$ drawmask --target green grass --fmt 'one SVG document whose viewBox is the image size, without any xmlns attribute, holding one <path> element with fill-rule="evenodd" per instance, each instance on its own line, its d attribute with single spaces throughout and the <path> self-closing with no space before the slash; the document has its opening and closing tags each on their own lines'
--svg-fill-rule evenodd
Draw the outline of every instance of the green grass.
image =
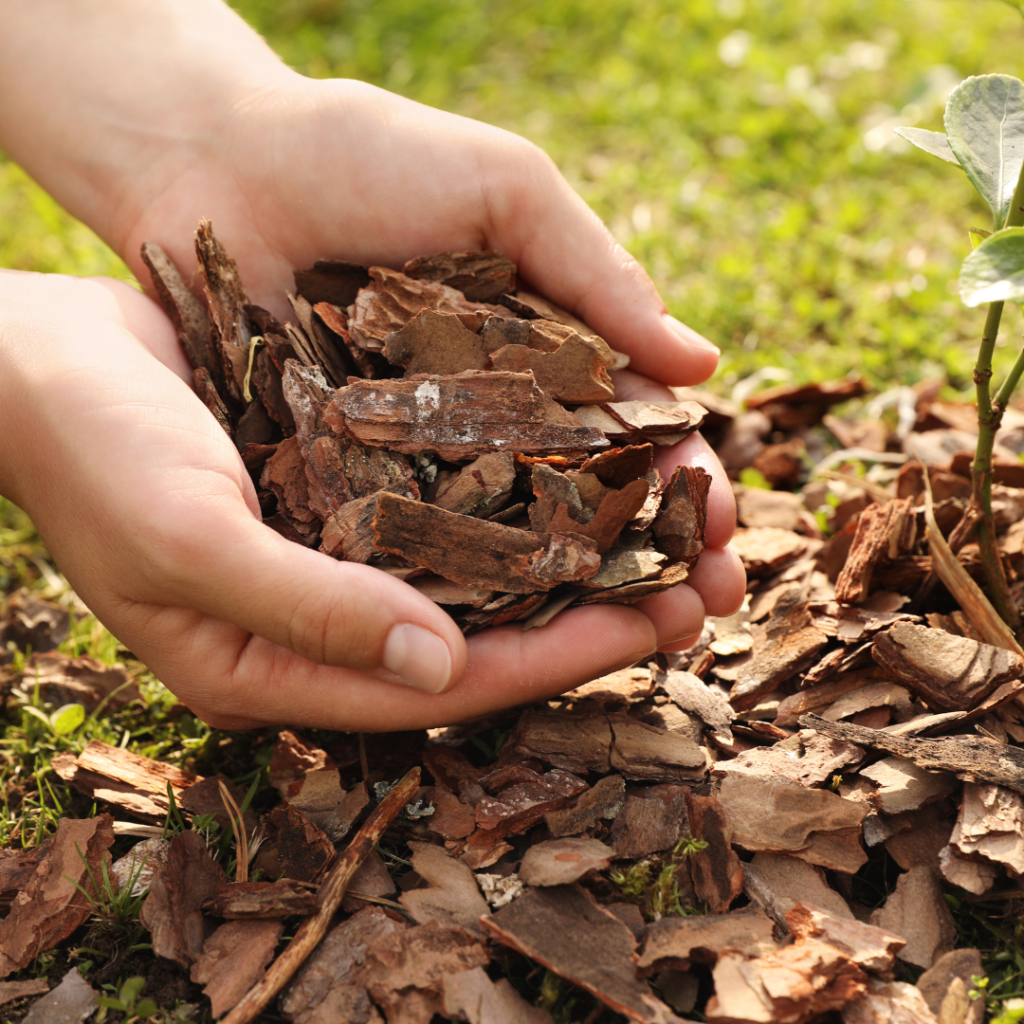
<svg viewBox="0 0 1024 1024">
<path fill-rule="evenodd" d="M 673 312 L 723 346 L 722 370 L 712 385 L 722 391 L 761 367 L 780 367 L 799 381 L 863 372 L 878 389 L 941 375 L 966 398 L 983 314 L 962 308 L 952 285 L 969 246 L 968 227 L 989 225 L 986 212 L 961 173 L 900 143 L 888 130 L 893 123 L 940 129 L 944 89 L 967 75 L 997 71 L 1024 76 L 1024 19 L 996 0 L 645 0 L 514 0 L 236 0 L 234 5 L 293 67 L 309 75 L 358 77 L 424 102 L 518 131 L 544 147 L 621 241 L 648 268 Z M 8 706 L 0 759 L 0 845 L 30 845 L 51 831 L 59 814 L 92 812 L 48 767 L 57 750 L 78 751 L 94 737 L 205 771 L 223 770 L 241 780 L 267 757 L 267 735 L 226 737 L 188 716 L 167 717 L 173 699 L 140 663 L 127 661 L 145 700 L 60 734 L 24 706 Z M 131 278 L 123 264 L 90 231 L 58 208 L 19 168 L 0 159 L 0 267 Z M 33 526 L 20 511 L 0 497 L 0 596 L 23 584 L 57 598 L 62 590 Z M 1024 996 L 1019 914 L 1009 906 L 1004 919 L 959 911 L 964 938 L 983 947 L 995 997 Z M 112 662 L 127 656 L 94 619 L 83 618 L 62 649 Z M 575 1019 L 571 994 L 545 979 L 540 997 L 564 1020 Z M 1008 316 L 997 352 L 997 374 L 1012 362 L 1021 318 Z"/>
</svg>

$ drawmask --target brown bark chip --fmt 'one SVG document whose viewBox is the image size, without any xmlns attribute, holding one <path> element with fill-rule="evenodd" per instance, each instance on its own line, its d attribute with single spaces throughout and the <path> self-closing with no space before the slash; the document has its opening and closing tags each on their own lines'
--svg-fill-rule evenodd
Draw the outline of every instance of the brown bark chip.
<svg viewBox="0 0 1024 1024">
<path fill-rule="evenodd" d="M 412 377 L 418 374 L 451 375 L 468 370 L 482 370 L 487 366 L 488 353 L 480 336 L 464 326 L 457 315 L 430 309 L 424 309 L 399 330 L 388 335 L 383 353 L 390 363 L 406 368 L 405 377 Z"/>
<path fill-rule="evenodd" d="M 696 896 L 713 915 L 724 912 L 743 891 L 743 869 L 738 856 L 732 848 L 733 829 L 724 808 L 714 796 L 699 796 L 687 791 L 686 804 L 690 835 L 707 844 L 705 848 L 691 855 L 689 862 Z"/>
<path fill-rule="evenodd" d="M 229 921 L 216 929 L 205 943 L 201 954 L 191 966 L 190 975 L 192 981 L 205 986 L 204 993 L 211 1001 L 211 1014 L 216 1018 L 232 1008 L 262 975 L 273 954 L 284 927 L 284 922 L 271 920 Z"/>
<path fill-rule="evenodd" d="M 785 915 L 799 903 L 805 902 L 822 908 L 835 917 L 853 919 L 853 915 L 844 899 L 826 884 L 823 871 L 818 867 L 788 856 L 760 853 L 744 866 L 744 891 L 752 901 L 766 910 L 781 926 L 786 927 Z"/>
<path fill-rule="evenodd" d="M 773 951 L 777 945 L 773 937 L 773 922 L 762 910 L 751 907 L 727 913 L 664 918 L 654 922 L 648 927 L 642 950 L 637 961 L 637 967 L 645 977 L 663 969 L 675 966 L 684 967 L 683 961 L 692 961 L 713 964 L 721 953 L 727 950 L 733 950 L 752 958 Z"/>
<path fill-rule="evenodd" d="M 870 808 L 866 804 L 845 799 L 827 790 L 811 789 L 779 777 L 764 778 L 729 773 L 722 782 L 717 796 L 734 828 L 733 841 L 742 848 L 754 851 L 801 851 L 809 845 L 814 833 L 858 827 Z"/>
<path fill-rule="evenodd" d="M 929 1009 L 919 990 L 909 983 L 896 981 L 884 982 L 878 979 L 869 979 L 867 992 L 863 996 L 844 1007 L 842 1011 L 842 1024 L 952 1024 L 947 1021 L 939 1022 Z"/>
<path fill-rule="evenodd" d="M 545 814 L 545 821 L 550 832 L 555 838 L 578 834 L 590 828 L 600 820 L 613 820 L 623 808 L 625 797 L 625 782 L 619 774 L 603 776 L 589 789 L 580 795 L 573 806 Z"/>
<path fill-rule="evenodd" d="M 798 940 L 812 937 L 821 939 L 842 952 L 861 968 L 882 975 L 893 968 L 895 955 L 907 943 L 903 938 L 877 927 L 843 916 L 836 916 L 818 907 L 801 902 L 786 914 L 786 923 L 792 935 Z"/>
<path fill-rule="evenodd" d="M 997 742 L 977 736 L 951 736 L 938 739 L 923 739 L 899 735 L 847 723 L 829 722 L 815 715 L 801 715 L 800 724 L 830 735 L 853 742 L 860 746 L 887 751 L 926 769 L 951 771 L 964 781 L 1001 785 L 1024 794 L 1024 750 L 1016 746 Z"/>
<path fill-rule="evenodd" d="M 484 935 L 478 919 L 489 911 L 471 870 L 450 856 L 440 847 L 430 844 L 413 842 L 409 844 L 412 851 L 411 861 L 414 869 L 427 884 L 428 888 L 419 888 L 404 893 L 398 898 L 419 925 L 434 919 L 447 926 L 459 926 L 483 939 Z"/>
<path fill-rule="evenodd" d="M 90 903 L 78 889 L 79 885 L 96 896 L 90 873 L 97 879 L 102 879 L 102 863 L 109 860 L 108 851 L 114 840 L 111 815 L 104 814 L 90 819 L 60 819 L 56 832 L 39 846 L 42 852 L 34 871 L 12 903 L 10 911 L 0 921 L 0 979 L 25 967 L 39 954 L 54 947 L 88 919 L 91 912 Z"/>
<path fill-rule="evenodd" d="M 1015 653 L 948 633 L 942 629 L 899 621 L 875 639 L 872 653 L 874 660 L 896 679 L 923 697 L 931 707 L 947 710 L 971 710 L 1001 684 L 1021 678 L 1024 673 L 1024 659 Z"/>
<path fill-rule="evenodd" d="M 444 1011 L 444 975 L 484 966 L 491 960 L 486 946 L 465 930 L 454 926 L 447 927 L 434 920 L 384 936 L 369 948 L 359 979 L 383 1011 L 389 1024 L 429 1024 L 434 1014 Z"/>
<path fill-rule="evenodd" d="M 870 596 L 872 576 L 875 569 L 894 560 L 900 553 L 911 550 L 916 537 L 916 520 L 911 499 L 897 499 L 884 505 L 874 504 L 861 513 L 850 553 L 836 583 L 836 600 L 842 603 L 857 604 Z"/>
<path fill-rule="evenodd" d="M 551 1024 L 552 1018 L 545 1010 L 533 1007 L 525 1001 L 505 978 L 493 983 L 483 969 L 478 967 L 469 970 L 443 976 L 444 1014 L 474 1024 Z"/>
<path fill-rule="evenodd" d="M 1008 867 L 1017 876 L 1024 875 L 1024 801 L 1018 794 L 997 786 L 966 784 L 964 790 L 960 811 L 949 841 L 964 857 L 981 858 Z"/>
<path fill-rule="evenodd" d="M 373 521 L 375 549 L 395 554 L 457 583 L 488 587 L 505 592 L 525 594 L 595 575 L 600 565 L 594 542 L 589 539 L 555 533 L 535 534 L 496 523 L 456 515 L 436 507 L 383 492 L 377 498 L 377 511 Z"/>
<path fill-rule="evenodd" d="M 615 850 L 596 839 L 564 838 L 535 843 L 526 851 L 518 873 L 524 884 L 536 886 L 550 886 L 572 884 L 589 871 L 606 869 Z"/>
<path fill-rule="evenodd" d="M 985 1013 L 985 999 L 970 999 L 968 993 L 976 987 L 973 979 L 983 977 L 984 969 L 980 952 L 972 948 L 961 948 L 946 953 L 921 975 L 917 982 L 917 986 L 929 1008 L 941 1024 L 982 1024 Z"/>
<path fill-rule="evenodd" d="M 487 367 L 496 371 L 523 372 L 532 371 L 539 387 L 552 398 L 563 403 L 584 405 L 606 402 L 614 397 L 614 389 L 602 348 L 589 339 L 574 333 L 553 352 L 542 352 L 523 345 L 508 345 L 492 353 Z"/>
<path fill-rule="evenodd" d="M 93 799 L 109 803 L 137 817 L 157 823 L 163 823 L 169 809 L 167 790 L 169 782 L 178 801 L 187 787 L 201 780 L 201 776 L 93 739 L 76 759 L 68 754 L 55 756 L 52 763 L 58 775 L 77 789 Z"/>
<path fill-rule="evenodd" d="M 202 905 L 215 895 L 226 880 L 223 869 L 210 857 L 203 840 L 196 832 L 182 832 L 172 840 L 163 870 L 156 876 L 141 909 L 140 922 L 151 932 L 153 953 L 173 961 L 188 969 L 201 955 L 207 936 L 207 926 L 202 913 Z"/>
<path fill-rule="evenodd" d="M 160 246 L 147 241 L 141 248 L 141 256 L 150 272 L 153 286 L 164 308 L 170 315 L 182 347 L 193 369 L 203 368 L 210 369 L 214 362 L 210 348 L 211 334 L 210 319 L 204 306 L 186 285 L 177 268 Z"/>
<path fill-rule="evenodd" d="M 570 458 L 583 457 L 609 445 L 601 432 L 590 428 L 539 390 L 532 373 L 470 371 L 462 374 L 401 380 L 356 380 L 337 392 L 325 415 L 335 430 L 369 446 L 385 447 L 412 455 L 429 450 L 448 460 L 466 460 L 499 449 L 537 455 L 560 455 Z"/>
<path fill-rule="evenodd" d="M 682 562 L 692 566 L 704 548 L 704 534 L 707 512 L 707 502 L 712 477 L 699 467 L 679 466 L 666 486 L 662 497 L 661 510 L 652 527 L 660 551 L 669 556 L 670 563 Z"/>
<path fill-rule="evenodd" d="M 37 688 L 40 698 L 59 707 L 65 704 L 76 703 L 83 705 L 87 713 L 93 713 L 102 702 L 108 711 L 113 711 L 140 697 L 138 687 L 131 682 L 124 668 L 120 665 L 108 666 L 90 657 L 68 657 L 57 652 L 30 655 L 26 660 L 24 670 L 12 677 L 11 684 L 33 691 Z"/>
<path fill-rule="evenodd" d="M 370 1005 L 365 989 L 358 985 L 359 973 L 370 949 L 384 937 L 409 928 L 407 923 L 394 920 L 378 907 L 370 907 L 360 911 L 331 930 L 285 991 L 280 1002 L 280 1009 L 286 1019 L 303 1024 L 335 1024 L 337 1020 L 380 1021 L 379 1014 L 369 1015 Z M 350 1018 L 338 1013 L 339 1003 L 352 1008 L 365 1007 L 363 1018 L 355 1014 Z"/>
<path fill-rule="evenodd" d="M 715 994 L 707 1003 L 706 1020 L 721 1024 L 805 1024 L 825 1012 L 841 1009 L 866 991 L 867 975 L 840 951 L 821 941 L 809 939 L 784 947 L 773 953 L 749 961 L 738 953 L 726 952 L 719 959 L 713 971 Z"/>
<path fill-rule="evenodd" d="M 494 939 L 532 958 L 568 980 L 588 990 L 616 1012 L 640 1022 L 668 1022 L 673 1019 L 667 1007 L 652 995 L 647 983 L 637 978 L 633 964 L 634 942 L 632 934 L 622 922 L 595 904 L 582 889 L 574 885 L 532 890 L 491 916 L 483 919 L 482 924 Z"/>
<path fill-rule="evenodd" d="M 0 1006 L 16 1000 L 45 994 L 50 991 L 48 981 L 44 978 L 38 978 L 19 981 L 0 982 Z"/>
<path fill-rule="evenodd" d="M 941 956 L 952 949 L 956 936 L 956 930 L 937 878 L 929 868 L 923 866 L 912 869 L 899 877 L 896 888 L 882 907 L 871 914 L 871 924 L 904 937 L 907 945 L 896 954 L 904 961 L 917 967 L 928 968 Z"/>
<path fill-rule="evenodd" d="M 303 882 L 316 882 L 335 857 L 335 850 L 330 838 L 301 812 L 291 806 L 285 805 L 273 809 L 265 818 L 263 824 L 267 836 L 253 862 L 253 866 L 272 878 L 284 877 Z"/>
<path fill-rule="evenodd" d="M 289 878 L 276 881 L 230 882 L 222 884 L 211 898 L 204 902 L 202 909 L 213 916 L 231 920 L 254 919 L 273 919 L 298 915 L 304 916 L 314 912 L 316 900 L 314 892 Z"/>
<path fill-rule="evenodd" d="M 417 257 L 406 262 L 401 271 L 410 278 L 441 283 L 460 291 L 470 300 L 480 302 L 496 302 L 501 295 L 515 291 L 516 266 L 506 255 L 493 250 L 435 254 Z"/>
</svg>

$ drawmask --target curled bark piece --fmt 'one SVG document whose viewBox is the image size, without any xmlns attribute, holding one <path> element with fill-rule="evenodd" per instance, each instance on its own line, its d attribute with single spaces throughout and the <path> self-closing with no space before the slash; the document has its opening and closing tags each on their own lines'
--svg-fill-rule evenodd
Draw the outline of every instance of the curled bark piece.
<svg viewBox="0 0 1024 1024">
<path fill-rule="evenodd" d="M 141 256 L 150 272 L 153 285 L 161 304 L 171 318 L 178 333 L 179 341 L 193 369 L 204 368 L 208 370 L 215 365 L 210 347 L 211 325 L 206 310 L 196 296 L 189 290 L 176 266 L 161 246 L 146 241 L 141 248 Z"/>
</svg>

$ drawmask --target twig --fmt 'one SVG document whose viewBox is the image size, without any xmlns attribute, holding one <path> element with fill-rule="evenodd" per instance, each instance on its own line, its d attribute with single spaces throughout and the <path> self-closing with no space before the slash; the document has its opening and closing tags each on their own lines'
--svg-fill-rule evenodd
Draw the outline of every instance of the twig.
<svg viewBox="0 0 1024 1024">
<path fill-rule="evenodd" d="M 364 783 L 366 781 L 370 773 L 366 748 L 365 735 L 363 732 L 358 732 L 358 747 L 360 766 Z"/>
<path fill-rule="evenodd" d="M 333 865 L 318 892 L 316 913 L 303 921 L 291 942 L 262 978 L 222 1020 L 220 1024 L 251 1024 L 292 977 L 323 938 L 333 917 L 337 911 L 354 874 L 390 825 L 414 795 L 420 784 L 420 768 L 413 768 L 394 787 L 370 815 L 344 852 Z"/>
<path fill-rule="evenodd" d="M 995 609 L 982 590 L 969 575 L 954 554 L 940 532 L 934 517 L 933 503 L 929 477 L 925 471 L 925 515 L 926 533 L 934 571 L 960 605 L 964 612 L 988 644 L 1024 655 L 1024 651 L 1018 643 L 1012 631 Z"/>
<path fill-rule="evenodd" d="M 244 818 L 236 802 L 225 785 L 223 781 L 219 781 L 219 790 L 222 802 L 228 816 L 234 836 L 236 849 L 236 882 L 244 883 L 248 881 L 249 854 L 249 846 L 245 826 Z"/>
</svg>

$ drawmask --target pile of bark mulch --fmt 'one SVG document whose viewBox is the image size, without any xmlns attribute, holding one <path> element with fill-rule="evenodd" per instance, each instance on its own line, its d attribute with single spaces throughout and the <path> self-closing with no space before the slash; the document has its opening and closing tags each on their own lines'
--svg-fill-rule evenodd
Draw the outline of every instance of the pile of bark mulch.
<svg viewBox="0 0 1024 1024">
<path fill-rule="evenodd" d="M 212 1014 L 233 1024 L 259 1019 L 427 1024 L 436 1017 L 484 1024 L 552 1021 L 534 998 L 547 971 L 583 990 L 571 1020 L 980 1024 L 985 1000 L 972 997 L 983 966 L 979 950 L 960 947 L 944 891 L 991 913 L 1008 911 L 1024 873 L 1024 659 L 972 602 L 960 605 L 935 533 L 949 534 L 967 505 L 973 409 L 936 400 L 938 386 L 896 389 L 859 417 L 844 421 L 834 410 L 866 389 L 855 379 L 751 395 L 743 411 L 712 395 L 680 394 L 708 409 L 703 427 L 736 483 L 741 527 L 734 542 L 749 574 L 749 597 L 738 615 L 709 621 L 695 648 L 595 680 L 559 697 L 482 722 L 423 732 L 313 741 L 286 730 L 279 735 L 268 775 L 281 800 L 261 817 L 237 811 L 243 797 L 223 778 L 204 778 L 96 742 L 53 768 L 105 812 L 90 820 L 66 820 L 37 851 L 0 851 L 0 977 L 9 976 L 86 925 L 91 911 L 73 882 L 88 888 L 118 834 L 155 834 L 110 869 L 121 880 L 143 864 L 143 920 L 155 954 L 202 988 Z M 228 266 L 220 256 L 205 269 L 212 322 L 197 304 L 190 314 L 209 364 L 196 380 L 261 483 L 268 521 L 298 542 L 365 559 L 441 594 L 467 630 L 588 599 L 609 552 L 644 553 L 646 576 L 605 584 L 604 592 L 663 582 L 703 522 L 684 474 L 665 484 L 636 452 L 658 442 L 644 426 L 674 407 L 621 411 L 608 395 L 554 399 L 528 430 L 563 439 L 582 409 L 598 409 L 605 451 L 514 452 L 511 483 L 474 464 L 492 453 L 444 447 L 438 429 L 466 437 L 451 369 L 394 357 L 421 308 L 371 343 L 391 271 L 328 265 L 298 277 L 297 327 L 279 326 L 295 354 L 277 365 L 269 322 L 249 374 L 249 339 L 226 343 L 211 266 Z M 415 504 L 520 534 L 537 548 L 502 547 L 501 579 L 460 581 L 452 562 L 430 562 L 400 518 Z M 472 290 L 498 258 L 479 254 L 426 260 L 461 298 L 446 313 L 464 351 L 507 323 L 538 323 L 507 273 L 484 300 Z M 995 505 L 1008 574 L 1019 600 L 1024 562 L 1024 416 L 1011 411 L 997 442 Z M 160 839 L 172 794 L 184 816 L 212 815 L 237 837 L 238 877 L 228 879 L 195 830 Z M 21 644 L 61 628 L 49 607 L 20 594 L 9 601 L 1 638 Z M 43 653 L 47 685 L 91 687 L 95 701 L 117 685 Z M 399 412 L 374 424 L 344 394 L 369 380 Z M 253 440 L 245 385 L 253 383 L 272 425 Z M 598 384 L 616 359 L 592 341 L 584 364 Z M 96 999 L 92 987 L 71 971 L 60 999 Z M 396 361 L 431 398 L 409 405 Z M 639 479 L 647 485 L 641 504 L 623 520 L 624 494 Z M 965 544 L 955 560 L 967 575 L 979 576 L 977 549 Z M 499 371 L 487 360 L 464 377 L 473 386 Z M 515 340 L 528 361 L 560 352 Z M 0 982 L 0 1001 L 28 995 L 19 982 Z M 453 489 L 474 503 L 447 508 L 437 496 Z M 593 338 L 582 324 L 561 340 Z M 260 315 L 240 305 L 251 333 Z M 630 480 L 603 471 L 629 464 Z M 480 754 L 501 729 L 501 749 Z M 894 407 L 892 430 L 879 410 Z"/>
</svg>

